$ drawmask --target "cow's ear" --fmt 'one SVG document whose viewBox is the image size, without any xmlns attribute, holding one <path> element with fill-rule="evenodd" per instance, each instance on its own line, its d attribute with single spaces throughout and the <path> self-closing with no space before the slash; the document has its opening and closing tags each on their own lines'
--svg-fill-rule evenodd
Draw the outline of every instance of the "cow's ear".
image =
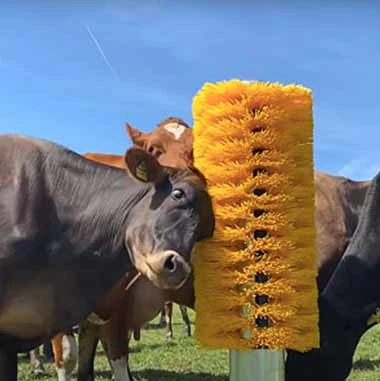
<svg viewBox="0 0 380 381">
<path fill-rule="evenodd" d="M 162 182 L 166 176 L 166 172 L 164 167 L 162 167 L 154 157 L 145 151 L 139 148 L 131 148 L 127 150 L 124 158 L 127 169 L 133 177 L 142 182 L 158 184 Z"/>
<path fill-rule="evenodd" d="M 139 130 L 131 126 L 130 124 L 126 123 L 125 126 L 126 131 L 131 140 L 133 144 L 137 147 L 143 148 L 145 143 L 147 139 L 147 134 L 146 134 Z"/>
</svg>

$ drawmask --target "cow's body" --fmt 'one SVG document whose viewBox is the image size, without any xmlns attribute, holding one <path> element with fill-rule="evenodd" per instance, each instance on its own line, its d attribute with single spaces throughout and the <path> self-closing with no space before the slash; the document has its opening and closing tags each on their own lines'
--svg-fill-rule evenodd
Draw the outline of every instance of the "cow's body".
<svg viewBox="0 0 380 381">
<path fill-rule="evenodd" d="M 116 381 L 122 380 L 129 381 L 133 380 L 128 368 L 128 349 L 130 336 L 129 332 L 138 331 L 147 322 L 151 320 L 158 314 L 166 300 L 171 300 L 189 307 L 194 308 L 194 299 L 192 278 L 190 279 L 178 290 L 161 290 L 157 288 L 144 277 L 139 277 L 126 293 L 125 288 L 121 288 L 118 293 L 114 295 L 113 313 L 109 315 L 105 314 L 101 315 L 107 322 L 105 323 L 86 320 L 80 324 L 79 339 L 79 348 L 78 381 L 89 381 L 94 380 L 94 358 L 95 350 L 99 340 L 101 341 L 108 358 L 111 363 L 115 373 Z M 125 368 L 128 369 L 126 375 Z M 117 371 L 114 366 L 119 368 Z"/>
<path fill-rule="evenodd" d="M 123 171 L 95 165 L 59 146 L 43 141 L 14 136 L 2 136 L 0 140 L 0 160 L 1 164 L 0 193 L 0 239 L 0 346 L 20 351 L 24 351 L 57 332 L 70 328 L 89 314 L 96 302 L 132 265 L 124 247 L 124 235 L 118 224 L 110 223 L 117 220 L 125 221 L 128 209 L 133 204 L 141 191 Z M 95 204 L 104 204 L 103 191 L 110 196 L 108 204 L 100 214 Z"/>
<path fill-rule="evenodd" d="M 316 173 L 316 220 L 319 263 L 318 287 L 321 298 L 338 268 L 341 267 L 341 262 L 357 233 L 359 222 L 368 217 L 364 207 L 372 181 L 358 182 L 339 177 Z M 322 350 L 315 350 L 304 353 L 288 351 L 286 370 L 286 381 L 301 381 L 306 379 L 312 381 L 318 381 L 322 379 L 328 381 L 344 381 L 348 376 L 352 368 L 353 356 L 361 337 L 375 322 L 369 324 L 367 316 L 351 325 L 346 324 L 340 305 L 336 303 L 332 309 L 326 309 L 324 305 L 320 305 L 320 325 Z M 353 287 L 359 295 L 362 288 L 371 281 L 364 278 L 360 284 L 350 281 L 348 270 L 344 277 L 342 285 L 348 299 L 356 299 L 354 293 L 348 291 Z M 352 272 L 360 271 L 359 265 Z M 372 251 L 373 256 L 376 257 L 376 251 Z M 366 236 L 360 238 L 366 240 Z M 363 296 L 358 298 L 364 300 Z M 333 345 L 333 350 L 329 349 Z"/>
<path fill-rule="evenodd" d="M 317 233 L 318 263 L 318 284 L 319 290 L 323 289 L 329 279 L 346 248 L 357 226 L 361 210 L 370 181 L 353 181 L 343 177 L 333 176 L 319 171 L 315 171 L 315 217 Z"/>
<path fill-rule="evenodd" d="M 189 260 L 196 240 L 212 236 L 213 220 L 211 204 L 202 175 L 195 170 L 171 170 L 161 167 L 155 159 L 141 150 L 133 149 L 126 153 L 130 177 L 124 170 L 95 163 L 54 143 L 17 135 L 2 135 L 0 141 L 0 379 L 11 381 L 17 380 L 17 353 L 32 349 L 57 333 L 66 331 L 87 317 L 98 306 L 97 302 L 126 274 L 132 270 L 132 264 L 160 288 L 178 288 L 184 283 L 190 272 Z"/>
</svg>

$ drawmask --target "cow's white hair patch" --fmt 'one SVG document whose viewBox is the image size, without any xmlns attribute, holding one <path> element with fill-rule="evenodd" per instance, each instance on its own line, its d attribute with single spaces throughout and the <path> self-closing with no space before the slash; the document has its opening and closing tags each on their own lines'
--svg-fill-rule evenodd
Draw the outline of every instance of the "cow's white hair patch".
<svg viewBox="0 0 380 381">
<path fill-rule="evenodd" d="M 132 381 L 129 376 L 128 371 L 128 366 L 127 359 L 124 357 L 115 360 L 111 360 L 111 364 L 114 372 L 115 380 L 116 381 Z"/>
<path fill-rule="evenodd" d="M 71 374 L 74 370 L 76 366 L 78 358 L 78 350 L 75 338 L 73 335 L 64 335 L 62 338 L 62 358 L 64 367 L 67 373 L 67 374 L 72 375 Z"/>
<path fill-rule="evenodd" d="M 173 122 L 165 125 L 164 128 L 170 133 L 174 135 L 176 141 L 177 140 L 182 136 L 182 135 L 187 127 L 184 126 L 184 125 L 177 123 Z"/>
<path fill-rule="evenodd" d="M 65 368 L 57 368 L 57 373 L 58 381 L 71 381 L 71 375 L 66 372 Z"/>
</svg>

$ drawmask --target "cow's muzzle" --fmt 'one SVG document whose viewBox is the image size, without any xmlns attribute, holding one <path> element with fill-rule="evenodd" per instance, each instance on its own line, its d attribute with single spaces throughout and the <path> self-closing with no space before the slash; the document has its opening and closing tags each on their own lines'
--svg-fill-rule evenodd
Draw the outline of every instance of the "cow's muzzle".
<svg viewBox="0 0 380 381">
<path fill-rule="evenodd" d="M 176 252 L 171 250 L 150 254 L 145 257 L 144 261 L 146 265 L 144 275 L 155 285 L 160 288 L 167 289 L 178 289 L 184 284 L 191 272 L 191 268 L 184 258 Z"/>
</svg>

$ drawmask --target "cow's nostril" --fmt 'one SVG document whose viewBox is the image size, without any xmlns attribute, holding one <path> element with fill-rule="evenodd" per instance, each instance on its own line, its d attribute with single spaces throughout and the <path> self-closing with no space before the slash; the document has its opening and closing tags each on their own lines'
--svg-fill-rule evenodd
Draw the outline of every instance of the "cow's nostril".
<svg viewBox="0 0 380 381">
<path fill-rule="evenodd" d="M 174 272 L 176 269 L 176 263 L 175 256 L 173 255 L 169 255 L 167 259 L 165 260 L 164 267 L 167 271 L 172 272 Z"/>
</svg>

